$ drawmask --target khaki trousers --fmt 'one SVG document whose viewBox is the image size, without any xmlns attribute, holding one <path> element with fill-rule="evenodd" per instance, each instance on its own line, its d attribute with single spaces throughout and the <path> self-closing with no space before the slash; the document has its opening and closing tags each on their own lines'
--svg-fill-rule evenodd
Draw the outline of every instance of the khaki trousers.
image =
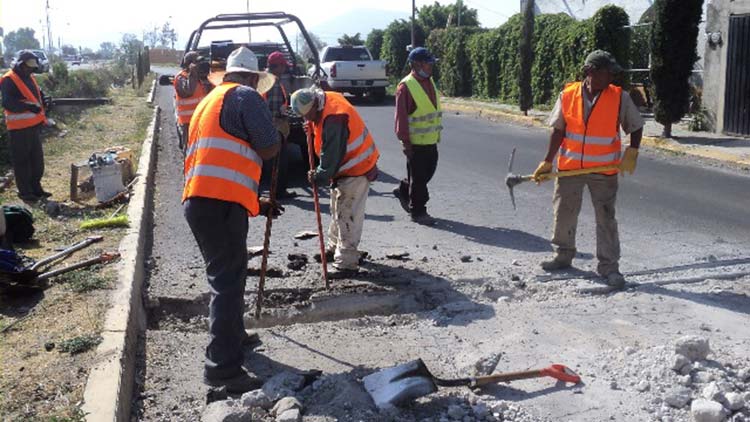
<svg viewBox="0 0 750 422">
<path fill-rule="evenodd" d="M 617 222 L 615 216 L 615 205 L 618 186 L 617 175 L 588 174 L 579 176 L 565 177 L 556 179 L 554 194 L 554 221 L 553 236 L 551 241 L 555 252 L 555 259 L 565 262 L 572 262 L 576 252 L 575 240 L 578 218 L 581 208 L 584 187 L 588 186 L 595 212 L 596 226 L 596 253 L 598 261 L 597 273 L 605 276 L 610 273 L 619 271 L 620 246 Z"/>
<path fill-rule="evenodd" d="M 359 265 L 359 252 L 357 248 L 361 238 L 365 214 L 365 207 L 370 183 L 366 176 L 346 177 L 337 180 L 336 187 L 331 190 L 331 215 L 332 219 L 328 232 L 327 250 L 334 251 L 334 267 L 341 269 L 357 269 Z"/>
</svg>

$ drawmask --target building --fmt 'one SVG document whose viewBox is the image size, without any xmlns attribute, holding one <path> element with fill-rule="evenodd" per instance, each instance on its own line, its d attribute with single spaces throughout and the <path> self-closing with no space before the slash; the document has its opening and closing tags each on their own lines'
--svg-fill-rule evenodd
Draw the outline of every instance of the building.
<svg viewBox="0 0 750 422">
<path fill-rule="evenodd" d="M 750 136 L 750 62 L 750 0 L 708 0 L 708 8 L 706 18 L 706 41 L 704 57 L 704 75 L 703 106 L 707 109 L 715 131 L 735 135 Z"/>
</svg>

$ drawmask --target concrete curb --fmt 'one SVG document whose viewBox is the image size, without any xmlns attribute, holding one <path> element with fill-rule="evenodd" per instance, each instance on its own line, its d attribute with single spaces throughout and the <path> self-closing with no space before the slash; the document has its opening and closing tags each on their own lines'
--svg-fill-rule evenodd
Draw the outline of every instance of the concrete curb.
<svg viewBox="0 0 750 422">
<path fill-rule="evenodd" d="M 157 79 L 159 78 L 155 78 L 152 82 L 152 85 L 147 101 L 148 104 L 153 104 L 154 101 L 157 84 Z"/>
<path fill-rule="evenodd" d="M 679 144 L 678 142 L 664 138 L 647 136 L 643 136 L 641 145 L 678 154 L 683 154 L 740 166 L 750 167 L 750 157 L 746 158 L 705 147 Z M 470 114 L 487 118 L 491 120 L 496 119 L 506 122 L 528 126 L 547 128 L 544 117 L 539 116 L 525 116 L 491 108 L 484 108 L 478 103 L 468 103 L 463 104 L 452 102 L 450 98 L 444 98 L 442 105 L 445 111 Z"/>
<path fill-rule="evenodd" d="M 153 191 L 154 159 L 159 130 L 160 108 L 156 106 L 146 138 L 143 143 L 138 166 L 138 180 L 134 186 L 134 192 L 128 207 L 128 218 L 131 226 L 119 245 L 121 259 L 118 265 L 118 279 L 116 287 L 110 296 L 109 309 L 106 315 L 102 334 L 103 342 L 97 347 L 95 363 L 88 378 L 84 393 L 84 402 L 82 409 L 86 415 L 86 420 L 94 422 L 111 421 L 130 421 L 131 401 L 135 372 L 136 354 L 139 333 L 145 328 L 145 318 L 142 300 L 142 290 L 145 274 L 144 265 L 147 234 L 152 218 Z"/>
</svg>

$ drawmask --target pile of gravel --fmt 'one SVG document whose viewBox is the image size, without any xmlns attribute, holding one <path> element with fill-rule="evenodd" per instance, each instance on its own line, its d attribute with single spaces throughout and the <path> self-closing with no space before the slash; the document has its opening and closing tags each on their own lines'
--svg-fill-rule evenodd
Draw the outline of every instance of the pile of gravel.
<svg viewBox="0 0 750 422">
<path fill-rule="evenodd" d="M 643 409 L 650 413 L 654 420 L 665 422 L 692 420 L 699 422 L 750 422 L 750 362 L 732 361 L 723 357 L 722 353 L 712 353 L 708 339 L 700 336 L 685 336 L 678 339 L 670 346 L 661 346 L 639 350 L 632 347 L 610 350 L 598 359 L 604 363 L 600 373 L 613 374 L 609 380 L 611 388 L 632 391 L 643 397 L 646 404 Z"/>
</svg>

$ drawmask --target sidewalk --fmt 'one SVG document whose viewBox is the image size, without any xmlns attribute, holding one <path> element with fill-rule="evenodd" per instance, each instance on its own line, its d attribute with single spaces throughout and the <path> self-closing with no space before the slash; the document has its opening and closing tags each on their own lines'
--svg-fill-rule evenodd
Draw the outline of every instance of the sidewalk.
<svg viewBox="0 0 750 422">
<path fill-rule="evenodd" d="M 662 125 L 647 117 L 642 145 L 676 153 L 689 155 L 742 167 L 750 167 L 750 138 L 743 138 L 708 132 L 694 132 L 689 130 L 684 122 L 674 125 L 672 131 L 675 138 L 671 139 L 661 138 Z M 541 110 L 530 110 L 528 116 L 524 116 L 516 106 L 459 98 L 444 97 L 441 99 L 444 111 L 471 114 L 487 118 L 494 121 L 505 121 L 530 126 L 547 127 L 546 122 L 549 112 Z"/>
</svg>

